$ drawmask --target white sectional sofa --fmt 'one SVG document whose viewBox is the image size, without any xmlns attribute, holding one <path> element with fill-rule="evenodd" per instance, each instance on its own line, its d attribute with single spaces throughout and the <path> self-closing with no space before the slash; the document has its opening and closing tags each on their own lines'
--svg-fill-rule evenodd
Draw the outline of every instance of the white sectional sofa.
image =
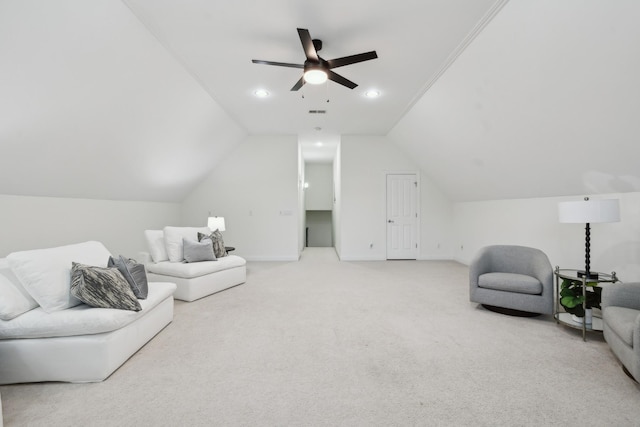
<svg viewBox="0 0 640 427">
<path fill-rule="evenodd" d="M 70 295 L 70 277 L 71 263 L 76 262 L 105 268 L 110 254 L 100 242 L 87 242 L 79 244 L 10 254 L 6 259 L 0 259 L 0 384 L 52 381 L 73 382 L 96 382 L 104 380 L 173 320 L 173 293 L 177 286 L 172 283 L 149 283 L 147 299 L 139 300 L 141 311 L 89 307 Z"/>
<path fill-rule="evenodd" d="M 146 230 L 145 235 L 149 249 L 148 253 L 144 252 L 139 255 L 137 261 L 145 263 L 149 280 L 156 282 L 171 282 L 178 285 L 173 298 L 190 302 L 198 299 L 246 282 L 246 262 L 243 258 L 233 255 L 228 255 L 218 258 L 214 261 L 207 261 L 188 263 L 184 261 L 182 239 L 197 240 L 197 233 L 210 234 L 211 230 L 207 227 L 166 227 L 162 230 Z"/>
</svg>

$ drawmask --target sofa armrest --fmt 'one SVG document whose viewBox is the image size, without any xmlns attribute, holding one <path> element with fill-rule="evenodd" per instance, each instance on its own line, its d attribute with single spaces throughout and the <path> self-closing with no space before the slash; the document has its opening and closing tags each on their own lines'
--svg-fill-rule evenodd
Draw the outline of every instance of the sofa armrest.
<svg viewBox="0 0 640 427">
<path fill-rule="evenodd" d="M 640 282 L 631 282 L 627 283 L 620 283 L 610 284 L 604 287 L 603 286 L 601 306 L 603 310 L 609 306 L 616 306 L 639 310 L 640 310 Z"/>
</svg>

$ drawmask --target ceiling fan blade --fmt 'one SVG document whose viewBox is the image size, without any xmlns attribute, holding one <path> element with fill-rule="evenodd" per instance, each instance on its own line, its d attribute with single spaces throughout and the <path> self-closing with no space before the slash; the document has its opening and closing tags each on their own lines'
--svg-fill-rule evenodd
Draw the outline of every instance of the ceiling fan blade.
<svg viewBox="0 0 640 427">
<path fill-rule="evenodd" d="M 329 68 L 335 68 L 356 63 L 374 59 L 378 58 L 376 51 L 372 51 L 364 53 L 328 60 L 327 62 Z"/>
<path fill-rule="evenodd" d="M 296 91 L 300 89 L 305 83 L 304 77 L 305 76 L 301 77 L 291 89 L 291 91 Z"/>
<path fill-rule="evenodd" d="M 297 30 L 307 59 L 315 62 L 319 62 L 318 55 L 309 32 L 307 29 L 298 28 Z"/>
<path fill-rule="evenodd" d="M 287 63 L 268 61 L 260 60 L 254 60 L 256 59 L 252 60 L 252 63 L 259 64 L 278 66 L 288 67 L 295 68 L 303 69 L 305 65 L 301 64 L 297 64 Z"/>
<path fill-rule="evenodd" d="M 351 89 L 353 89 L 358 86 L 357 84 L 345 78 L 330 70 L 327 70 L 328 78 L 329 79 L 335 82 L 347 87 Z"/>
</svg>

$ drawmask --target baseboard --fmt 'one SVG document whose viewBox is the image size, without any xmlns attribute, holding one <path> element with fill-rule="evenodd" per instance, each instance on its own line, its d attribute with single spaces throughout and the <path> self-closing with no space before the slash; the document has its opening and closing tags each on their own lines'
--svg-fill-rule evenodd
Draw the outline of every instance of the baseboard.
<svg viewBox="0 0 640 427">
<path fill-rule="evenodd" d="M 345 257 L 340 257 L 340 261 L 384 261 L 387 260 L 383 257 L 375 257 L 355 256 L 343 256 Z"/>
<path fill-rule="evenodd" d="M 417 258 L 418 260 L 423 261 L 456 261 L 453 257 L 441 256 L 436 256 L 428 255 L 426 256 L 421 256 Z"/>
<path fill-rule="evenodd" d="M 294 255 L 280 256 L 247 256 L 243 255 L 242 257 L 247 261 L 263 262 L 288 261 L 297 261 L 299 260 L 298 256 Z"/>
</svg>

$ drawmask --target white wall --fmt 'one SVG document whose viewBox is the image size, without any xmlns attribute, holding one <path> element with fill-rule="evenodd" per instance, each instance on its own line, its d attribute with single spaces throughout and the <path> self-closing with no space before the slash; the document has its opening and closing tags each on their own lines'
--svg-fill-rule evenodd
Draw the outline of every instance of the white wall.
<svg viewBox="0 0 640 427">
<path fill-rule="evenodd" d="M 305 243 L 306 212 L 305 207 L 305 197 L 304 186 L 306 174 L 306 166 L 303 158 L 302 145 L 298 142 L 298 185 L 297 189 L 298 193 L 298 258 L 304 249 Z"/>
<path fill-rule="evenodd" d="M 305 166 L 305 182 L 309 184 L 309 187 L 305 189 L 305 204 L 306 210 L 332 210 L 333 204 L 333 166 L 329 163 L 307 163 Z"/>
<path fill-rule="evenodd" d="M 179 203 L 120 201 L 0 195 L 0 257 L 4 257 L 14 251 L 44 248 L 93 240 L 101 241 L 114 255 L 122 254 L 129 257 L 136 257 L 139 251 L 147 251 L 143 233 L 145 229 L 158 229 L 168 225 L 181 225 L 180 220 L 181 213 Z"/>
<path fill-rule="evenodd" d="M 563 268 L 584 268 L 585 238 L 584 224 L 562 224 L 558 222 L 557 206 L 559 201 L 581 200 L 582 196 L 540 198 L 458 203 L 454 204 L 454 229 L 455 259 L 467 265 L 480 247 L 493 244 L 515 244 L 536 247 L 544 251 L 548 256 L 553 266 L 557 265 Z M 590 197 L 596 199 L 616 198 L 620 199 L 621 223 L 591 224 L 591 270 L 605 272 L 616 271 L 622 281 L 640 281 L 640 193 L 632 193 L 599 195 Z"/>
<path fill-rule="evenodd" d="M 250 136 L 234 150 L 215 169 L 182 203 L 182 215 L 183 223 L 196 226 L 205 224 L 208 213 L 225 217 L 226 230 L 223 234 L 226 245 L 236 247 L 236 253 L 248 260 L 297 260 L 299 242 L 298 155 L 297 136 Z"/>
<path fill-rule="evenodd" d="M 341 240 L 342 226 L 341 216 L 342 210 L 342 183 L 341 170 L 342 166 L 341 145 L 341 140 L 337 146 L 335 157 L 333 163 L 333 189 L 334 193 L 332 214 L 333 234 L 333 241 L 334 247 L 339 258 L 341 257 L 342 238 Z"/>
<path fill-rule="evenodd" d="M 452 257 L 451 239 L 451 205 L 425 173 L 420 173 L 417 165 L 384 137 L 370 136 L 343 136 L 340 149 L 341 153 L 341 204 L 340 257 L 344 260 L 386 260 L 386 174 L 397 172 L 416 172 L 420 177 L 420 216 L 419 259 L 446 259 Z"/>
</svg>

